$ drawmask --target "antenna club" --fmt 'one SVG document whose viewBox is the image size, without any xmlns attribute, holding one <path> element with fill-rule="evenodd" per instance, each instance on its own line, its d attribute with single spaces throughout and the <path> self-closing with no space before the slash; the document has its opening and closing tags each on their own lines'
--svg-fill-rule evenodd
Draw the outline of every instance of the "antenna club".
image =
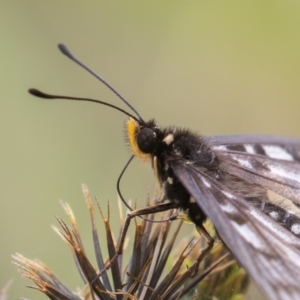
<svg viewBox="0 0 300 300">
<path fill-rule="evenodd" d="M 32 88 L 27 91 L 32 95 L 40 98 L 49 99 L 53 99 L 53 96 L 46 94 L 36 89 Z"/>
<path fill-rule="evenodd" d="M 62 53 L 68 57 L 73 58 L 71 57 L 75 57 L 73 55 L 69 50 L 66 45 L 62 44 L 61 42 L 59 45 L 58 43 L 58 47 L 61 52 Z"/>
</svg>

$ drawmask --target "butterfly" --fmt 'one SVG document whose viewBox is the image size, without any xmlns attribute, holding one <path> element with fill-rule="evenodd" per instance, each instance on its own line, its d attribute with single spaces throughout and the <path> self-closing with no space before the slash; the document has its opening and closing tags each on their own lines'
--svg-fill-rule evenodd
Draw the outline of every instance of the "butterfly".
<svg viewBox="0 0 300 300">
<path fill-rule="evenodd" d="M 102 78 L 76 58 L 62 43 L 58 49 L 97 78 L 109 88 L 133 111 L 134 115 L 114 105 L 98 100 L 45 94 L 35 89 L 29 89 L 30 93 L 40 98 L 78 100 L 96 102 L 116 109 L 129 116 L 126 127 L 128 140 L 133 156 L 151 163 L 163 191 L 163 202 L 146 212 L 154 212 L 175 209 L 182 210 L 196 226 L 207 238 L 209 245 L 213 243 L 202 224 L 208 218 L 212 221 L 221 239 L 231 251 L 238 262 L 244 268 L 264 294 L 270 299 L 300 299 L 300 148 L 300 140 L 292 138 L 250 135 L 203 137 L 192 131 L 175 127 L 161 128 L 154 120 L 144 121 L 135 108 Z"/>
</svg>

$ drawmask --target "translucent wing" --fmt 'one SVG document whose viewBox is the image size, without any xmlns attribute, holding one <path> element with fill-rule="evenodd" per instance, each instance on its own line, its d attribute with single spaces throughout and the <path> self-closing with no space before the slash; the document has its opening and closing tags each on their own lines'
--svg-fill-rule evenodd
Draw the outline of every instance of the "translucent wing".
<svg viewBox="0 0 300 300">
<path fill-rule="evenodd" d="M 300 141 L 296 139 L 264 136 L 225 136 L 221 137 L 213 137 L 209 139 L 209 143 L 222 162 L 220 168 L 224 171 L 234 175 L 252 183 L 260 185 L 277 193 L 282 196 L 300 204 Z"/>
<path fill-rule="evenodd" d="M 290 299 L 300 299 L 300 286 L 299 282 L 300 274 L 300 240 L 273 220 L 265 215 L 256 208 L 251 206 L 246 200 L 235 195 L 224 185 L 203 173 L 195 166 L 191 164 L 174 161 L 171 166 L 174 172 L 177 177 L 193 197 L 205 213 L 211 220 L 225 243 L 239 262 L 269 299 L 275 300 Z"/>
</svg>

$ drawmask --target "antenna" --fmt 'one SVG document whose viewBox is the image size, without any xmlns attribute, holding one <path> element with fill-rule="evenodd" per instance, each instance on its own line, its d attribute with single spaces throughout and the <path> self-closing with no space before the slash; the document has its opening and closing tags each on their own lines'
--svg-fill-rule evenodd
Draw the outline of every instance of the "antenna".
<svg viewBox="0 0 300 300">
<path fill-rule="evenodd" d="M 145 123 L 141 116 L 140 115 L 134 107 L 115 89 L 110 85 L 107 81 L 97 74 L 90 68 L 82 62 L 75 56 L 74 56 L 64 44 L 58 44 L 58 47 L 61 52 L 74 62 L 76 63 L 87 71 L 99 80 L 108 88 L 120 99 L 136 114 L 139 120 L 139 123 Z"/>
<path fill-rule="evenodd" d="M 100 104 L 111 107 L 121 112 L 134 119 L 139 123 L 141 122 L 140 120 L 126 111 L 112 104 L 99 100 L 88 98 L 74 97 L 70 96 L 56 95 L 48 94 L 40 91 L 32 88 L 28 90 L 29 93 L 37 97 L 45 99 L 57 99 L 70 100 L 83 101 L 92 102 Z"/>
</svg>

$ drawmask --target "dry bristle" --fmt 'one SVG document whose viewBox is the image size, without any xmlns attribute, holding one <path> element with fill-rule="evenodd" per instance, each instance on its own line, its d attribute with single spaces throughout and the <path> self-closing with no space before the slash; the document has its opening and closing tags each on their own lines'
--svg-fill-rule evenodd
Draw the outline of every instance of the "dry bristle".
<svg viewBox="0 0 300 300">
<path fill-rule="evenodd" d="M 191 274 L 195 265 L 195 251 L 201 252 L 204 246 L 204 241 L 187 242 L 181 241 L 179 245 L 183 248 L 178 252 L 178 246 L 174 247 L 183 222 L 178 223 L 174 222 L 154 223 L 143 221 L 136 224 L 136 228 L 133 248 L 129 247 L 126 250 L 130 256 L 128 265 L 123 267 L 122 260 L 117 260 L 111 265 L 112 283 L 106 270 L 99 279 L 99 269 L 103 270 L 115 254 L 116 247 L 112 238 L 112 233 L 108 219 L 104 218 L 106 234 L 106 244 L 102 245 L 105 240 L 102 235 L 99 240 L 92 204 L 87 187 L 83 184 L 83 190 L 90 216 L 95 253 L 97 260 L 97 266 L 93 266 L 85 252 L 76 219 L 69 205 L 63 204 L 70 221 L 71 228 L 62 219 L 58 219 L 61 228 L 60 234 L 68 244 L 70 248 L 80 275 L 84 277 L 88 284 L 84 285 L 79 293 L 72 292 L 55 276 L 53 272 L 40 261 L 28 259 L 17 253 L 14 257 L 19 272 L 25 277 L 32 281 L 36 286 L 32 287 L 40 291 L 52 299 L 102 299 L 109 300 L 117 295 L 122 295 L 134 300 L 155 299 L 167 299 L 174 300 L 185 295 L 190 299 L 197 294 L 194 289 L 200 282 L 201 286 L 201 293 L 207 297 L 214 296 L 214 299 L 218 299 L 218 295 L 227 295 L 229 299 L 244 291 L 243 283 L 246 279 L 246 274 L 242 275 L 232 271 L 237 269 L 236 265 L 228 255 L 227 251 L 221 244 L 211 251 L 200 266 L 200 270 L 196 276 L 191 279 Z M 109 259 L 104 259 L 103 250 L 108 246 Z M 225 275 L 229 270 L 232 274 L 224 287 Z M 168 219 L 173 212 L 169 211 L 161 217 Z M 191 267 L 186 268 L 187 262 Z M 121 220 L 122 225 L 125 220 Z"/>
</svg>

